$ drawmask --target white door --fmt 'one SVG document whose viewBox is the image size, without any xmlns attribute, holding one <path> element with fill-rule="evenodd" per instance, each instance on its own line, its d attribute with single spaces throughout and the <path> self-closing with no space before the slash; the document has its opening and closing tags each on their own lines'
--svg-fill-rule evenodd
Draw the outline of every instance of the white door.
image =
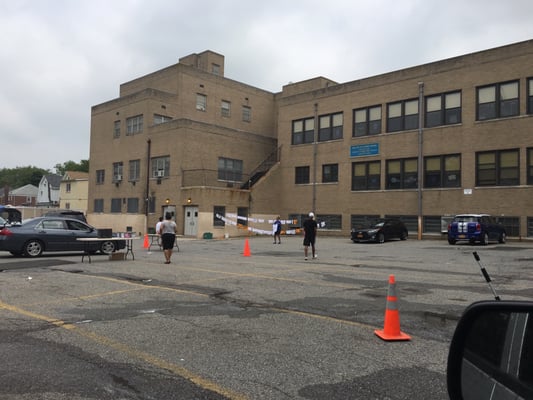
<svg viewBox="0 0 533 400">
<path fill-rule="evenodd" d="M 192 206 L 185 207 L 184 230 L 184 235 L 189 236 L 196 236 L 198 228 L 198 207 Z"/>
<path fill-rule="evenodd" d="M 162 217 L 166 219 L 166 213 L 169 212 L 170 212 L 173 220 L 175 221 L 176 219 L 176 210 L 175 206 L 163 206 L 163 213 Z"/>
</svg>

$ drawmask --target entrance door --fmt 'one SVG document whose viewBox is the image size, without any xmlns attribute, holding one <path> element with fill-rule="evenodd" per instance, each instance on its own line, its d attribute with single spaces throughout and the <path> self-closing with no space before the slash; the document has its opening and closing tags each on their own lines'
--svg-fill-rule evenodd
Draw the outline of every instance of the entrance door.
<svg viewBox="0 0 533 400">
<path fill-rule="evenodd" d="M 163 218 L 166 218 L 166 213 L 169 212 L 170 212 L 174 221 L 176 220 L 176 216 L 175 214 L 176 210 L 175 206 L 163 206 Z"/>
<path fill-rule="evenodd" d="M 198 207 L 194 206 L 185 207 L 184 230 L 184 235 L 189 236 L 197 236 L 198 226 Z"/>
</svg>

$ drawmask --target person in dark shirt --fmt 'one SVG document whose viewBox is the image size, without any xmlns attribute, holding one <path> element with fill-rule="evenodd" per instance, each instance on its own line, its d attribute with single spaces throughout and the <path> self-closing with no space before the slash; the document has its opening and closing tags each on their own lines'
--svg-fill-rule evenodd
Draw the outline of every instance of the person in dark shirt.
<svg viewBox="0 0 533 400">
<path fill-rule="evenodd" d="M 308 249 L 311 245 L 312 253 L 312 258 L 315 259 L 318 257 L 315 251 L 315 246 L 317 227 L 317 223 L 314 218 L 314 213 L 310 212 L 307 219 L 303 222 L 304 234 L 304 238 L 303 242 L 304 248 L 304 256 L 306 261 L 308 258 Z"/>
<path fill-rule="evenodd" d="M 274 244 L 276 244 L 276 237 L 277 239 L 277 243 L 280 244 L 281 244 L 281 240 L 280 238 L 282 225 L 281 222 L 279 215 L 273 225 L 274 239 Z"/>
</svg>

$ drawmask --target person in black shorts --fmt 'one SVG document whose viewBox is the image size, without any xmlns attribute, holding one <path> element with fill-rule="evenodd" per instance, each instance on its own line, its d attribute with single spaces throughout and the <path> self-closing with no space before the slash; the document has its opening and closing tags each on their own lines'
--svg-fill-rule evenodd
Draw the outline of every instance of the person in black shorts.
<svg viewBox="0 0 533 400">
<path fill-rule="evenodd" d="M 162 246 L 164 251 L 165 259 L 165 264 L 170 264 L 177 231 L 177 227 L 176 223 L 172 219 L 172 213 L 167 212 L 165 216 L 165 220 L 161 223 L 158 234 L 161 234 Z"/>
<path fill-rule="evenodd" d="M 315 245 L 317 229 L 317 223 L 314 218 L 314 213 L 310 212 L 307 219 L 303 222 L 304 234 L 304 238 L 303 242 L 304 248 L 304 256 L 306 261 L 308 258 L 308 249 L 311 245 L 312 253 L 312 258 L 316 260 L 317 256 L 315 250 Z"/>
</svg>

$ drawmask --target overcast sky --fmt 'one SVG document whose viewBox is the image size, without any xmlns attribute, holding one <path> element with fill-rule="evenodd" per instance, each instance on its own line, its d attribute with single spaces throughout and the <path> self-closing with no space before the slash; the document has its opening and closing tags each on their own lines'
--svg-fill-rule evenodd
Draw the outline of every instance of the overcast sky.
<svg viewBox="0 0 533 400">
<path fill-rule="evenodd" d="M 340 83 L 368 77 L 391 71 L 526 40 L 533 39 L 533 0 L 401 0 L 271 0 L 267 1 L 239 0 L 212 1 L 174 0 L 0 0 L 0 169 L 21 166 L 33 166 L 52 170 L 57 163 L 89 159 L 90 123 L 91 106 L 117 98 L 120 84 L 178 62 L 180 57 L 210 49 L 225 56 L 225 76 L 272 92 L 280 92 L 283 85 L 322 75 Z"/>
</svg>

